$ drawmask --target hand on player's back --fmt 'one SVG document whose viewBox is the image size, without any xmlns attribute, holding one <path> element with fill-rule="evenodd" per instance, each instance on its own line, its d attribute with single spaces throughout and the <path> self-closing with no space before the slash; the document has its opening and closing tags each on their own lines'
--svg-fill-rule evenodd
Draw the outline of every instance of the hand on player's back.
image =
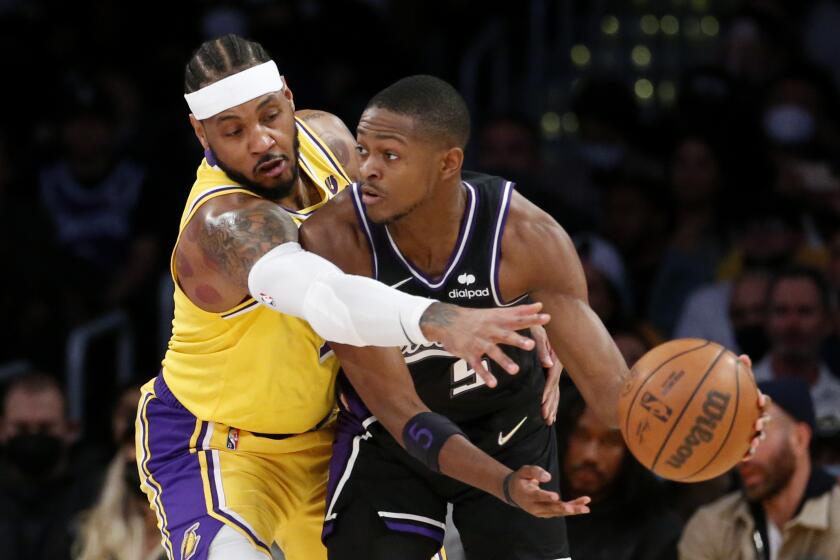
<svg viewBox="0 0 840 560">
<path fill-rule="evenodd" d="M 520 335 L 517 331 L 539 325 L 543 325 L 549 322 L 550 318 L 548 314 L 540 313 L 543 304 L 536 303 L 505 308 L 477 309 L 465 308 L 449 304 L 435 303 L 428 308 L 422 317 L 420 322 L 423 332 L 428 339 L 441 343 L 445 349 L 454 355 L 467 361 L 470 366 L 485 382 L 490 387 L 496 387 L 497 381 L 482 361 L 485 355 L 497 363 L 512 376 L 519 371 L 519 366 L 500 349 L 499 344 L 506 344 L 526 350 L 534 349 L 535 342 L 531 339 Z"/>
<path fill-rule="evenodd" d="M 509 491 L 510 497 L 515 504 L 529 513 L 537 517 L 552 517 L 576 515 L 589 513 L 588 503 L 592 500 L 587 496 L 583 496 L 567 502 L 562 501 L 558 493 L 541 489 L 539 484 L 550 481 L 551 477 L 550 473 L 537 466 L 525 465 L 516 470 L 511 476 L 509 484 Z"/>
</svg>

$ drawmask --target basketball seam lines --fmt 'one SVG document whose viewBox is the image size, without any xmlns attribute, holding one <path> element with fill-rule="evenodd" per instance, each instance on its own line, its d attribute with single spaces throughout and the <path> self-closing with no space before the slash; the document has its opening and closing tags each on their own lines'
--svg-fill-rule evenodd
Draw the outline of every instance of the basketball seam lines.
<svg viewBox="0 0 840 560">
<path fill-rule="evenodd" d="M 663 362 L 647 375 L 647 378 L 641 383 L 628 407 L 625 423 L 625 433 L 629 434 L 630 432 L 629 428 L 631 412 L 636 401 L 643 388 L 652 378 L 654 374 L 667 364 L 677 358 L 705 347 L 712 343 L 706 340 L 703 344 L 695 348 L 690 349 L 677 354 L 669 358 Z"/>
<path fill-rule="evenodd" d="M 719 360 L 727 351 L 725 348 L 722 348 L 709 367 L 687 401 L 668 433 L 659 450 L 650 468 L 652 470 L 654 469 L 663 451 L 667 445 L 672 435 L 692 401 Z"/>
<path fill-rule="evenodd" d="M 693 473 L 681 479 L 682 480 L 694 477 L 708 467 L 717 457 L 723 449 L 730 436 L 737 418 L 740 396 L 740 386 L 739 382 L 740 374 L 740 361 L 736 361 L 735 379 L 736 383 L 736 397 L 735 406 L 731 422 L 723 441 L 718 449 L 705 465 Z"/>
</svg>

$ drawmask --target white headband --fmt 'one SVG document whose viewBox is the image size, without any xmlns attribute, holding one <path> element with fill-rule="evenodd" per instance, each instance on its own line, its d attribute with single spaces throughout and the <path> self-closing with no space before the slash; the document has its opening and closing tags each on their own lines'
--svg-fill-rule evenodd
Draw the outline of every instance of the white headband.
<svg viewBox="0 0 840 560">
<path fill-rule="evenodd" d="M 280 74 L 274 60 L 244 70 L 213 83 L 195 92 L 184 95 L 191 112 L 197 120 L 204 120 L 226 110 L 271 92 L 280 91 L 285 87 L 283 78 Z"/>
</svg>

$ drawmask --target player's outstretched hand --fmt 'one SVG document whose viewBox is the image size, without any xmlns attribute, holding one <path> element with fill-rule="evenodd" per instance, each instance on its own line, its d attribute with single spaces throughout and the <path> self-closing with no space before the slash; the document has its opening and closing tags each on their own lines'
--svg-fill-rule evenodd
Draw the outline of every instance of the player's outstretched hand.
<svg viewBox="0 0 840 560">
<path fill-rule="evenodd" d="M 519 366 L 500 349 L 499 344 L 506 344 L 528 350 L 534 349 L 535 343 L 531 338 L 520 335 L 517 331 L 546 324 L 550 319 L 549 314 L 541 313 L 542 303 L 536 303 L 504 308 L 474 309 L 436 302 L 427 308 L 420 321 L 421 327 L 426 338 L 441 343 L 445 349 L 454 355 L 465 360 L 489 387 L 495 387 L 497 382 L 486 366 L 483 357 L 487 356 L 512 375 L 519 371 Z"/>
<path fill-rule="evenodd" d="M 758 406 L 760 410 L 760 415 L 754 426 L 755 432 L 748 451 L 742 460 L 749 461 L 755 454 L 760 444 L 766 437 L 764 430 L 766 423 L 770 421 L 770 417 L 767 412 L 771 399 L 759 391 L 758 402 Z M 752 364 L 751 360 L 748 355 L 739 355 L 739 361 L 748 368 L 751 368 Z"/>
<path fill-rule="evenodd" d="M 558 493 L 541 489 L 539 484 L 551 481 L 551 474 L 537 466 L 526 465 L 511 473 L 508 477 L 503 491 L 506 501 L 512 505 L 520 508 L 537 517 L 552 517 L 576 515 L 589 513 L 588 505 L 591 500 L 587 495 L 568 502 L 561 501 Z"/>
</svg>

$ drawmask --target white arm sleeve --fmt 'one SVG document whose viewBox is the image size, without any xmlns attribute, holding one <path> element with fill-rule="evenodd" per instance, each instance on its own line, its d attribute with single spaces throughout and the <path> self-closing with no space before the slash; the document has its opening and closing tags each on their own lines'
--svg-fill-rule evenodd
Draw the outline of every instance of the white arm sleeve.
<svg viewBox="0 0 840 560">
<path fill-rule="evenodd" d="M 288 242 L 273 249 L 261 257 L 251 268 L 248 279 L 249 291 L 256 300 L 280 312 L 305 319 L 319 335 L 327 340 L 357 346 L 401 346 L 411 344 L 429 344 L 420 327 L 420 317 L 435 300 L 409 295 L 366 277 L 345 274 L 333 264 L 319 256 L 303 250 L 298 243 Z"/>
</svg>

